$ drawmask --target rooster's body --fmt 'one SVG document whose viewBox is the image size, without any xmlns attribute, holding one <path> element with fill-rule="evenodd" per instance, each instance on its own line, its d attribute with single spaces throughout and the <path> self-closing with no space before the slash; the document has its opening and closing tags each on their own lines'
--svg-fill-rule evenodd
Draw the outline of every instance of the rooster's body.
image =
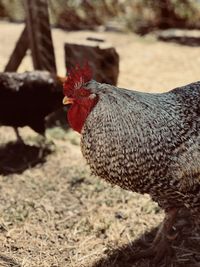
<svg viewBox="0 0 200 267">
<path fill-rule="evenodd" d="M 170 236 L 179 208 L 188 208 L 194 217 L 199 219 L 200 215 L 200 82 L 195 83 L 160 94 L 150 94 L 123 89 L 89 80 L 90 75 L 85 69 L 81 70 L 77 69 L 76 72 L 72 72 L 65 84 L 64 92 L 66 96 L 64 102 L 72 104 L 68 112 L 68 119 L 72 128 L 81 133 L 81 142 L 82 152 L 94 174 L 125 189 L 144 194 L 148 193 L 166 212 L 166 216 L 159 239 L 163 242 L 158 243 L 158 236 L 155 244 L 159 245 L 161 250 L 153 248 L 153 252 L 157 252 L 158 257 L 162 257 L 166 244 L 177 235 Z"/>
<path fill-rule="evenodd" d="M 194 83 L 181 88 L 175 89 L 167 93 L 159 94 L 151 94 L 132 91 L 121 89 L 105 84 L 100 84 L 92 81 L 85 87 L 98 96 L 99 100 L 87 118 L 83 127 L 82 134 L 82 152 L 94 174 L 126 189 L 141 193 L 148 193 L 163 208 L 174 207 L 178 205 L 196 206 L 197 198 L 199 192 L 199 206 L 200 204 L 200 82 Z"/>
</svg>

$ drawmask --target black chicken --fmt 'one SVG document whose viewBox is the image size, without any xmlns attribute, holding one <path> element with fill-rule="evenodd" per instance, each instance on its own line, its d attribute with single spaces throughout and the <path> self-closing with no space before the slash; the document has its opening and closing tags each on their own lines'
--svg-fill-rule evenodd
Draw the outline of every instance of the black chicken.
<svg viewBox="0 0 200 267">
<path fill-rule="evenodd" d="M 21 139 L 18 133 L 17 127 L 29 126 L 38 133 L 43 135 L 45 131 L 45 117 L 49 114 L 63 106 L 62 105 L 62 100 L 63 96 L 62 89 L 62 80 L 54 75 L 48 72 L 42 71 L 36 71 L 32 72 L 26 72 L 21 74 L 17 73 L 7 72 L 0 74 L 0 124 L 14 127 L 17 135 L 18 139 Z"/>
</svg>

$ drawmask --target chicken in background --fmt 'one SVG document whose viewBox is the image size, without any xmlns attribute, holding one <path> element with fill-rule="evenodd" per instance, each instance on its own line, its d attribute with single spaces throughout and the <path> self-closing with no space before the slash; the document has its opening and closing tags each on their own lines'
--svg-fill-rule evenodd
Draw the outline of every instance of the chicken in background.
<svg viewBox="0 0 200 267">
<path fill-rule="evenodd" d="M 178 213 L 183 208 L 188 210 L 199 225 L 200 217 L 200 82 L 193 83 L 164 93 L 153 94 L 134 91 L 96 82 L 92 78 L 92 72 L 87 64 L 82 68 L 78 66 L 68 74 L 68 78 L 64 85 L 64 91 L 65 97 L 62 103 L 71 105 L 67 113 L 68 120 L 71 127 L 81 134 L 81 147 L 83 155 L 90 167 L 93 174 L 125 189 L 142 194 L 148 193 L 151 197 L 165 212 L 165 218 L 150 248 L 137 255 L 141 257 L 154 255 L 155 261 L 159 261 L 166 252 L 170 250 L 171 244 L 176 238 L 178 233 L 174 227 Z"/>
<path fill-rule="evenodd" d="M 22 142 L 22 138 L 20 136 L 18 132 L 17 127 L 21 127 L 28 126 L 38 133 L 44 136 L 45 130 L 45 117 L 51 113 L 62 107 L 62 100 L 63 96 L 62 89 L 62 79 L 48 72 L 44 71 L 35 71 L 31 72 L 26 72 L 21 74 L 9 72 L 1 73 L 0 78 L 0 125 L 11 126 L 15 129 L 18 139 L 18 140 Z"/>
</svg>

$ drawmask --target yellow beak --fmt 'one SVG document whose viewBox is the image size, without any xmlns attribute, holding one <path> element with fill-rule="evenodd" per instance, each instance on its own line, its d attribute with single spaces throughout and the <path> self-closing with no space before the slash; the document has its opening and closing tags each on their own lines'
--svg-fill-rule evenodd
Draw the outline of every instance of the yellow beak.
<svg viewBox="0 0 200 267">
<path fill-rule="evenodd" d="M 66 97 L 66 95 L 63 99 L 63 103 L 64 105 L 73 104 L 74 103 L 74 99 L 72 98 Z"/>
<path fill-rule="evenodd" d="M 67 77 L 65 77 L 57 76 L 58 80 L 62 83 L 65 83 L 67 79 Z"/>
</svg>

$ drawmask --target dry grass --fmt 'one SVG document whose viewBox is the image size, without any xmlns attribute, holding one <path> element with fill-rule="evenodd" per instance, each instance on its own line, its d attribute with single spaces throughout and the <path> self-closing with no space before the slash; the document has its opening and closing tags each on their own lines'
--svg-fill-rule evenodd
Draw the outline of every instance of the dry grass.
<svg viewBox="0 0 200 267">
<path fill-rule="evenodd" d="M 23 266 L 85 266 L 92 262 L 91 259 L 101 258 L 101 256 L 106 254 L 114 246 L 118 246 L 126 243 L 138 237 L 153 225 L 154 227 L 162 218 L 156 205 L 145 196 L 138 200 L 138 195 L 126 192 L 118 188 L 112 188 L 105 183 L 96 178 L 90 176 L 83 160 L 77 143 L 79 136 L 75 136 L 72 132 L 60 134 L 60 139 L 55 139 L 53 129 L 49 134 L 49 139 L 53 139 L 56 147 L 45 163 L 26 170 L 21 174 L 12 174 L 5 176 L 1 175 L 1 197 L 0 201 L 1 215 L 1 233 L 0 237 L 2 246 L 1 250 L 6 255 L 12 257 L 16 257 Z M 25 140 L 29 140 L 32 131 L 24 128 L 21 132 Z M 1 134 L 10 129 L 2 127 Z M 10 135 L 9 141 L 14 141 L 14 136 Z M 157 217 L 151 216 L 157 214 Z M 56 137 L 58 130 L 56 129 Z"/>
<path fill-rule="evenodd" d="M 47 144 L 50 152 L 41 156 L 38 144 L 37 135 L 28 128 L 23 128 L 20 132 L 27 145 L 25 150 L 15 154 L 9 164 L 9 171 L 6 176 L 0 165 L 0 250 L 2 254 L 0 258 L 0 266 L 10 266 L 37 267 L 138 267 L 153 266 L 149 260 L 143 260 L 134 263 L 130 258 L 133 252 L 144 246 L 145 240 L 151 240 L 154 233 L 153 229 L 162 221 L 163 214 L 148 196 L 143 196 L 112 187 L 97 178 L 91 176 L 80 151 L 79 144 L 79 136 L 71 131 L 66 133 L 61 129 L 57 128 L 46 131 L 49 143 L 53 141 L 54 145 Z M 141 39 L 133 35 L 106 33 L 94 33 L 88 32 L 66 33 L 55 29 L 53 33 L 57 55 L 59 72 L 63 75 L 64 71 L 62 44 L 64 40 L 82 40 L 89 35 L 103 36 L 110 42 L 114 43 L 121 57 L 119 84 L 130 88 L 141 88 L 147 91 L 162 91 L 199 79 L 200 57 L 199 49 L 164 43 L 155 41 L 153 38 Z M 166 266 L 176 267 L 195 266 L 195 262 L 200 260 L 199 248 L 198 246 L 199 234 L 194 231 L 188 234 L 188 227 L 183 234 L 187 235 L 185 240 L 178 240 L 175 248 L 177 253 Z M 0 51 L 4 51 L 1 55 L 0 68 L 2 69 L 21 29 L 22 25 L 2 24 L 0 30 Z M 37 150 L 39 159 L 36 166 L 29 164 L 23 172 L 15 173 L 15 160 L 25 159 L 32 146 Z M 7 127 L 0 127 L 0 143 L 5 146 L 1 150 L 1 155 L 8 156 L 8 148 L 4 144 L 16 141 L 13 130 Z M 26 58 L 19 70 L 31 69 L 30 59 Z M 159 266 L 165 266 L 163 261 Z M 148 235 L 141 237 L 148 231 Z"/>
</svg>

